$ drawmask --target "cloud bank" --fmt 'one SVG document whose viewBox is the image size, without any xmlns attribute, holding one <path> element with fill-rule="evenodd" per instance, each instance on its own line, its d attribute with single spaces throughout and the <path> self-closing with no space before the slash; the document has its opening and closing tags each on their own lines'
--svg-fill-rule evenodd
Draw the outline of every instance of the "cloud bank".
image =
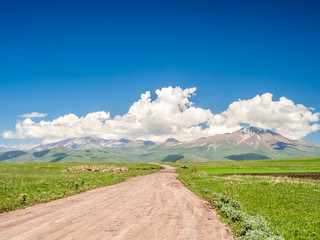
<svg viewBox="0 0 320 240">
<path fill-rule="evenodd" d="M 109 139 L 118 139 L 122 138 L 151 140 L 156 141 L 162 141 L 170 137 L 174 137 L 180 140 L 190 140 L 202 137 L 211 136 L 215 134 L 236 131 L 244 124 L 265 128 L 272 129 L 285 136 L 294 139 L 299 139 L 310 133 L 320 129 L 319 119 L 320 113 L 317 112 L 313 113 L 314 109 L 309 108 L 283 97 L 274 102 L 272 93 L 266 93 L 260 96 L 258 95 L 251 99 L 245 100 L 239 100 L 231 103 L 225 111 L 219 114 L 213 114 L 210 110 L 196 107 L 190 98 L 195 95 L 196 88 L 181 89 L 180 87 L 169 87 L 156 90 L 156 98 L 152 101 L 150 92 L 148 91 L 141 95 L 140 99 L 132 105 L 127 113 L 121 116 L 110 117 L 110 113 L 104 111 L 89 113 L 85 116 L 79 117 L 74 114 L 69 114 L 55 119 L 51 121 L 45 121 L 35 122 L 29 117 L 22 121 L 18 121 L 15 127 L 15 131 L 7 131 L 2 133 L 3 138 L 41 138 L 46 143 L 73 137 L 83 137 L 88 136 Z"/>
<path fill-rule="evenodd" d="M 48 115 L 44 113 L 32 112 L 33 113 L 28 113 L 20 115 L 19 117 L 26 118 L 40 118 L 45 117 Z"/>
</svg>

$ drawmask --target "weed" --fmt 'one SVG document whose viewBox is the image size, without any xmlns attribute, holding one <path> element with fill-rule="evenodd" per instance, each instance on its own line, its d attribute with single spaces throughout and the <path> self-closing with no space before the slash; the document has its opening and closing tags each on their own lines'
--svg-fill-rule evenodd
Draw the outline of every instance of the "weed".
<svg viewBox="0 0 320 240">
<path fill-rule="evenodd" d="M 228 218 L 231 219 L 232 222 L 241 221 L 242 221 L 244 214 L 242 211 L 234 209 L 231 205 L 227 204 L 223 205 L 220 210 L 223 215 Z"/>
<path fill-rule="evenodd" d="M 264 218 L 260 216 L 254 216 L 246 215 L 244 219 L 243 227 L 243 233 L 245 233 L 251 230 L 258 230 L 265 231 L 269 231 L 267 225 L 267 224 Z"/>
<path fill-rule="evenodd" d="M 206 194 L 210 193 L 210 190 L 206 188 L 205 188 L 201 191 L 204 191 L 202 192 Z"/>
<path fill-rule="evenodd" d="M 26 193 L 22 193 L 24 194 L 19 194 L 21 197 L 21 203 L 22 205 L 26 205 L 27 195 Z"/>
<path fill-rule="evenodd" d="M 270 239 L 270 234 L 264 231 L 260 230 L 253 230 L 251 231 L 250 231 L 241 239 L 246 240 L 255 240 Z"/>
</svg>

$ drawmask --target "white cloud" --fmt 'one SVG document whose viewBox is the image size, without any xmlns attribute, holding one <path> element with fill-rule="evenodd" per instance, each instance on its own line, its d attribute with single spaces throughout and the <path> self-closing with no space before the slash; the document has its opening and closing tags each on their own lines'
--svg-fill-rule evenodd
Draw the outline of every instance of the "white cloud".
<svg viewBox="0 0 320 240">
<path fill-rule="evenodd" d="M 79 117 L 74 114 L 69 114 L 50 121 L 45 121 L 35 122 L 29 118 L 22 121 L 18 121 L 15 127 L 15 131 L 6 131 L 1 135 L 5 138 L 39 138 L 44 139 L 44 142 L 50 142 L 72 137 L 82 137 L 87 136 L 114 139 L 124 138 L 135 139 L 139 138 L 157 141 L 162 141 L 170 137 L 174 137 L 180 140 L 190 140 L 205 136 L 210 136 L 219 133 L 231 132 L 240 128 L 242 123 L 244 123 L 259 127 L 274 129 L 281 134 L 291 138 L 298 139 L 312 132 L 319 130 L 320 125 L 318 124 L 320 113 L 312 113 L 312 109 L 306 107 L 300 104 L 296 104 L 284 97 L 277 101 L 272 101 L 272 94 L 268 93 L 253 98 L 248 100 L 239 100 L 229 105 L 228 109 L 221 113 L 215 115 L 209 110 L 196 107 L 190 99 L 195 94 L 196 88 L 181 89 L 180 87 L 167 87 L 160 90 L 156 90 L 156 97 L 153 101 L 149 91 L 141 95 L 140 99 L 132 105 L 127 113 L 121 116 L 110 117 L 110 113 L 102 111 L 90 113 L 83 117 Z M 198 124 L 207 124 L 208 128 L 204 129 Z"/>
<path fill-rule="evenodd" d="M 7 147 L 7 150 L 5 151 L 20 150 L 28 150 L 38 145 L 39 144 L 30 143 L 26 143 L 28 144 L 21 144 L 9 145 L 5 146 Z"/>
<path fill-rule="evenodd" d="M 45 117 L 48 115 L 44 113 L 32 112 L 33 113 L 28 113 L 20 115 L 20 117 L 25 118 L 40 118 Z"/>
<path fill-rule="evenodd" d="M 269 92 L 248 100 L 239 100 L 230 104 L 227 110 L 220 114 L 215 115 L 209 122 L 210 128 L 214 131 L 216 127 L 231 128 L 240 127 L 241 122 L 249 125 L 268 129 L 273 129 L 277 132 L 291 139 L 299 139 L 310 133 L 320 129 L 320 124 L 318 124 L 320 113 L 311 113 L 312 108 L 308 108 L 300 104 L 296 104 L 292 101 L 282 96 L 279 101 L 273 101 L 273 95 Z"/>
</svg>

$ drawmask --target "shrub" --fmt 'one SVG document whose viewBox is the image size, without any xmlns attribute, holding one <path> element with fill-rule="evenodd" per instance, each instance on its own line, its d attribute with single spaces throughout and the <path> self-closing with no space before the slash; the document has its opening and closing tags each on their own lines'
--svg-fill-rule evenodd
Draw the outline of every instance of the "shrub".
<svg viewBox="0 0 320 240">
<path fill-rule="evenodd" d="M 217 193 L 213 193 L 213 200 L 219 200 L 220 201 L 223 196 L 223 195 Z"/>
<path fill-rule="evenodd" d="M 256 240 L 269 239 L 270 235 L 270 234 L 264 231 L 260 230 L 254 230 L 247 232 L 247 234 L 242 238 L 245 240 Z"/>
<path fill-rule="evenodd" d="M 272 235 L 274 236 L 270 236 L 269 238 L 266 239 L 269 240 L 284 240 L 284 238 L 280 236 Z"/>
<path fill-rule="evenodd" d="M 216 208 L 220 209 L 222 215 L 229 219 L 233 222 L 238 222 L 236 221 L 242 222 L 243 227 L 242 234 L 243 235 L 242 239 L 247 240 L 259 240 L 263 239 L 270 240 L 285 240 L 281 237 L 272 234 L 271 230 L 267 227 L 267 223 L 263 217 L 259 216 L 254 216 L 248 215 L 237 208 L 240 208 L 240 202 L 226 197 L 222 195 L 217 193 L 212 193 L 212 203 Z M 201 190 L 205 193 L 211 192 L 207 189 L 206 189 Z"/>
<path fill-rule="evenodd" d="M 213 204 L 216 208 L 220 209 L 223 205 L 223 202 L 219 200 L 213 200 L 212 202 L 212 206 Z"/>
<path fill-rule="evenodd" d="M 210 193 L 210 190 L 206 188 L 205 188 L 201 190 L 204 191 L 202 192 L 206 194 Z"/>
<path fill-rule="evenodd" d="M 233 222 L 240 221 L 242 221 L 244 215 L 245 215 L 242 211 L 238 210 L 233 210 L 232 212 L 231 219 Z"/>
<path fill-rule="evenodd" d="M 267 226 L 267 224 L 264 218 L 260 216 L 253 216 L 247 215 L 244 217 L 243 226 L 243 231 L 246 232 L 250 230 L 260 230 L 268 232 L 270 231 Z"/>
<path fill-rule="evenodd" d="M 232 199 L 230 197 L 229 202 L 229 203 L 232 207 L 236 208 L 240 208 L 240 202 Z"/>
<path fill-rule="evenodd" d="M 248 232 L 247 233 L 242 239 L 245 240 L 278 240 L 284 240 L 284 238 L 275 235 L 271 235 L 271 233 L 260 230 L 252 230 Z"/>
<path fill-rule="evenodd" d="M 217 193 L 213 193 L 212 201 L 213 205 L 219 208 L 222 208 L 220 207 L 219 207 L 215 204 L 222 202 L 220 203 L 227 204 L 228 204 L 235 208 L 240 208 L 240 202 L 232 199 L 230 198 L 226 198 L 226 197 L 222 195 Z"/>
<path fill-rule="evenodd" d="M 225 217 L 230 218 L 232 222 L 241 221 L 243 219 L 244 213 L 242 211 L 234 209 L 231 205 L 227 204 L 225 205 L 221 208 L 221 212 Z"/>
</svg>

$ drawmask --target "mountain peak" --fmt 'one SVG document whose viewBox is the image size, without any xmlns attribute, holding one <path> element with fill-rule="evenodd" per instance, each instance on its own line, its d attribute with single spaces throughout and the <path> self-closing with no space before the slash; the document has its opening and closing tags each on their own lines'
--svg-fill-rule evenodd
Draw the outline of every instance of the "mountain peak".
<svg viewBox="0 0 320 240">
<path fill-rule="evenodd" d="M 240 132 L 246 132 L 259 133 L 265 131 L 265 129 L 257 127 L 251 126 L 249 127 L 243 127 L 239 130 L 237 131 Z"/>
<path fill-rule="evenodd" d="M 278 134 L 268 129 L 258 128 L 260 127 L 249 126 L 251 127 L 243 127 L 239 130 L 236 132 L 239 132 L 245 135 L 262 134 L 264 134 L 268 133 L 272 135 L 278 135 Z"/>
<path fill-rule="evenodd" d="M 179 141 L 177 139 L 173 138 L 169 138 L 164 142 L 169 143 L 179 143 Z"/>
</svg>

